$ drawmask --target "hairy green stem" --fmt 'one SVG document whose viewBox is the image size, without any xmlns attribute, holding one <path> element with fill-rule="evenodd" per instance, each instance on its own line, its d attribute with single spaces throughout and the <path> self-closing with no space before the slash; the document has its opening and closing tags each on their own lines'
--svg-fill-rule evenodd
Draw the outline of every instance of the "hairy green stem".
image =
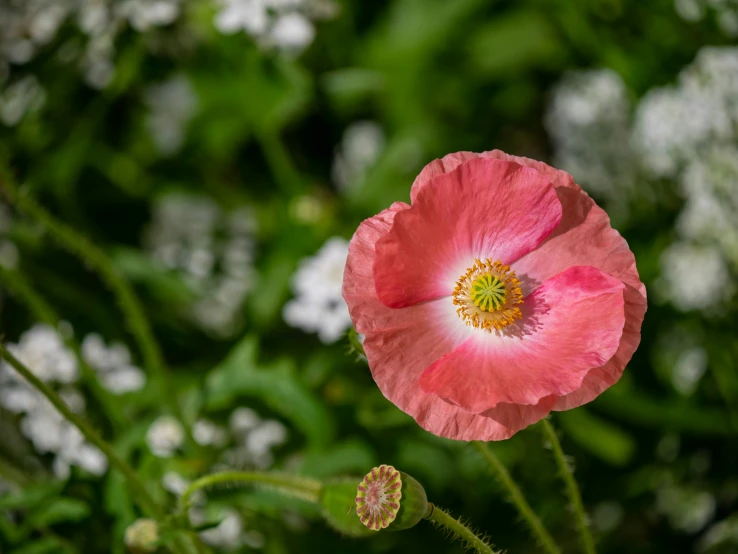
<svg viewBox="0 0 738 554">
<path fill-rule="evenodd" d="M 498 481 L 504 488 L 510 500 L 515 506 L 529 527 L 537 541 L 544 550 L 550 554 L 560 554 L 560 550 L 538 516 L 528 503 L 520 489 L 504 465 L 489 446 L 481 441 L 472 441 L 471 443 L 482 455 L 489 464 Z"/>
<path fill-rule="evenodd" d="M 60 320 L 59 316 L 40 294 L 36 291 L 20 273 L 0 266 L 0 279 L 13 296 L 26 305 L 38 320 L 52 327 L 56 328 Z M 64 338 L 66 345 L 75 352 L 85 383 L 89 388 L 108 418 L 116 429 L 121 429 L 124 425 L 123 414 L 116 408 L 117 403 L 112 401 L 111 394 L 100 383 L 96 375 L 83 358 L 80 344 L 72 338 Z"/>
<path fill-rule="evenodd" d="M 104 453 L 110 464 L 121 472 L 137 498 L 140 504 L 150 516 L 160 521 L 164 520 L 165 514 L 149 494 L 144 485 L 135 472 L 124 460 L 119 457 L 110 444 L 105 441 L 89 424 L 71 410 L 59 396 L 16 358 L 0 342 L 0 356 L 4 359 L 25 379 L 37 390 L 71 423 L 78 428 L 86 439 Z"/>
<path fill-rule="evenodd" d="M 0 175 L 2 183 L 10 198 L 19 209 L 34 219 L 49 231 L 52 237 L 71 253 L 83 261 L 86 265 L 97 273 L 116 297 L 129 329 L 141 352 L 145 366 L 157 382 L 161 390 L 166 393 L 161 395 L 168 401 L 173 412 L 179 419 L 183 421 L 181 410 L 175 396 L 170 392 L 174 390 L 170 383 L 170 376 L 165 365 L 163 357 L 142 306 L 129 283 L 100 248 L 90 242 L 82 235 L 50 214 L 26 193 L 19 190 L 3 160 L 0 160 Z"/>
<path fill-rule="evenodd" d="M 596 554 L 595 544 L 589 528 L 587 516 L 583 504 L 579 488 L 574 477 L 572 470 L 567 460 L 563 451 L 556 432 L 549 420 L 546 418 L 541 421 L 544 436 L 550 445 L 556 463 L 561 477 L 565 484 L 566 492 L 573 509 L 577 526 L 579 532 L 582 550 L 586 554 Z"/>
<path fill-rule="evenodd" d="M 446 512 L 429 502 L 429 513 L 425 518 L 437 525 L 443 527 L 447 530 L 454 536 L 471 548 L 475 549 L 480 554 L 499 554 L 492 549 L 482 537 L 480 537 L 460 521 L 455 519 Z"/>
<path fill-rule="evenodd" d="M 231 484 L 241 484 L 245 483 L 273 488 L 287 495 L 314 503 L 318 503 L 322 485 L 317 480 L 278 473 L 246 472 L 230 471 L 207 475 L 191 483 L 185 490 L 180 497 L 178 505 L 178 517 L 184 517 L 194 495 L 197 491 L 218 485 Z"/>
</svg>

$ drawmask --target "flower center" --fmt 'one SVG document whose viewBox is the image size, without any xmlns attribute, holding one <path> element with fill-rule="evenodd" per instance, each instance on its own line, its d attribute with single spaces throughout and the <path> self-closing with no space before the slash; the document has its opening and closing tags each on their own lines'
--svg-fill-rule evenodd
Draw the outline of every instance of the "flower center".
<svg viewBox="0 0 738 554">
<path fill-rule="evenodd" d="M 377 468 L 373 468 L 370 473 L 366 475 L 358 487 L 356 499 L 356 510 L 361 522 L 370 529 L 377 531 L 386 527 L 395 520 L 400 508 L 400 501 L 402 497 L 402 481 L 400 472 L 391 466 L 382 465 Z"/>
<path fill-rule="evenodd" d="M 507 266 L 498 261 L 476 259 L 474 264 L 458 279 L 453 294 L 453 304 L 459 306 L 457 313 L 467 325 L 490 331 L 499 330 L 522 318 L 522 313 L 517 306 L 523 303 L 523 297 L 519 282 L 514 272 Z"/>
</svg>

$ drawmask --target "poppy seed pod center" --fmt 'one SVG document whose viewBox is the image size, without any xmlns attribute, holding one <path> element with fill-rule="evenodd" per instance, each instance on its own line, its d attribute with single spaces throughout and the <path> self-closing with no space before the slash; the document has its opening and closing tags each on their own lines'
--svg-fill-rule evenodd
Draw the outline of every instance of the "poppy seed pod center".
<svg viewBox="0 0 738 554">
<path fill-rule="evenodd" d="M 498 260 L 494 261 L 490 259 L 482 260 L 476 259 L 474 264 L 460 277 L 456 284 L 453 294 L 453 304 L 459 306 L 456 313 L 470 326 L 489 331 L 502 329 L 518 319 L 522 319 L 522 312 L 517 306 L 523 303 L 523 297 L 520 283 L 511 268 Z"/>
</svg>

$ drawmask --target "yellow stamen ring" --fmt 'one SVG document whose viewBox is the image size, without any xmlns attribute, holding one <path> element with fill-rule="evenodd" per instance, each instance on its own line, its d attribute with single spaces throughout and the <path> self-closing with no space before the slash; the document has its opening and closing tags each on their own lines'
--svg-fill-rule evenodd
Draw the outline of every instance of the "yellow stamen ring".
<svg viewBox="0 0 738 554">
<path fill-rule="evenodd" d="M 488 330 L 499 330 L 522 318 L 521 310 L 517 306 L 523 303 L 523 296 L 520 284 L 514 272 L 507 266 L 498 261 L 487 259 L 483 261 L 476 259 L 474 264 L 457 281 L 453 294 L 453 304 L 459 306 L 456 313 L 465 321 L 466 325 Z"/>
</svg>

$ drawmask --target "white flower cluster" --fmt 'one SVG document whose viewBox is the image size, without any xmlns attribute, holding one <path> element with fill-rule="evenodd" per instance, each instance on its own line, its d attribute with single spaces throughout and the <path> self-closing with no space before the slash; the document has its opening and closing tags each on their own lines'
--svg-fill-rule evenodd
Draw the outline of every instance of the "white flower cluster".
<svg viewBox="0 0 738 554">
<path fill-rule="evenodd" d="M 18 251 L 15 245 L 11 240 L 6 237 L 12 225 L 12 219 L 10 209 L 5 205 L 0 202 L 0 266 L 10 269 L 14 269 L 17 265 L 19 256 Z"/>
<path fill-rule="evenodd" d="M 214 24 L 221 33 L 230 34 L 242 31 L 253 37 L 263 49 L 277 49 L 289 53 L 298 54 L 311 44 L 315 36 L 315 29 L 312 21 L 331 17 L 336 13 L 337 7 L 331 0 L 220 0 L 220 10 L 215 18 Z"/>
<path fill-rule="evenodd" d="M 99 379 L 104 388 L 115 394 L 123 394 L 140 390 L 146 385 L 146 376 L 142 370 L 132 364 L 130 352 L 124 344 L 116 342 L 107 347 L 101 336 L 93 333 L 86 336 L 81 345 L 82 357 L 89 366 L 97 371 Z"/>
<path fill-rule="evenodd" d="M 629 146 L 630 120 L 631 107 L 626 86 L 618 74 L 611 70 L 603 69 L 568 73 L 555 87 L 549 108 L 545 118 L 546 127 L 555 145 L 555 165 L 571 173 L 587 190 L 602 196 L 611 202 L 623 197 L 633 185 L 633 167 L 632 152 Z"/>
<path fill-rule="evenodd" d="M 183 75 L 176 75 L 164 81 L 148 87 L 145 92 L 144 100 L 148 110 L 145 123 L 148 131 L 160 153 L 166 156 L 172 155 L 178 152 L 182 145 L 186 136 L 187 125 L 194 114 L 198 100 L 190 81 Z"/>
<path fill-rule="evenodd" d="M 708 10 L 714 11 L 718 24 L 723 32 L 727 35 L 733 37 L 738 37 L 738 2 L 735 0 L 674 0 L 674 5 L 675 9 L 681 18 L 687 21 L 694 22 L 702 20 L 705 16 Z"/>
<path fill-rule="evenodd" d="M 640 153 L 642 166 L 655 177 L 677 179 L 686 202 L 676 224 L 680 240 L 665 252 L 662 262 L 662 274 L 669 298 L 679 309 L 710 309 L 720 305 L 735 292 L 735 284 L 731 278 L 731 270 L 738 270 L 738 220 L 735 216 L 738 210 L 738 48 L 710 48 L 701 50 L 694 63 L 681 72 L 677 86 L 655 89 L 644 98 L 636 113 L 633 140 L 636 150 Z M 701 274 L 706 277 L 699 287 L 685 287 L 682 271 L 695 265 L 700 262 Z"/>
<path fill-rule="evenodd" d="M 332 167 L 332 177 L 339 190 L 347 190 L 354 187 L 364 179 L 368 171 L 376 162 L 383 150 L 385 143 L 385 137 L 382 127 L 374 121 L 359 121 L 351 125 L 345 130 L 340 144 L 336 151 Z"/>
<path fill-rule="evenodd" d="M 76 465 L 96 475 L 102 475 L 107 469 L 107 460 L 97 448 L 86 442 L 80 431 L 60 415 L 46 398 L 23 379 L 10 366 L 3 362 L 0 366 L 0 406 L 9 411 L 20 414 L 20 430 L 32 443 L 39 453 L 54 455 L 53 470 L 60 479 L 68 477 L 71 465 Z M 80 413 L 84 411 L 85 405 L 84 397 L 73 387 L 78 378 L 77 362 L 74 355 L 64 344 L 56 330 L 46 325 L 36 325 L 21 336 L 18 344 L 8 344 L 8 350 L 33 372 L 40 380 L 55 388 L 60 396 L 74 412 Z"/>
<path fill-rule="evenodd" d="M 738 269 L 738 162 L 738 47 L 704 47 L 694 62 L 681 72 L 677 85 L 652 89 L 640 102 L 631 121 L 626 89 L 617 75 L 610 71 L 596 71 L 567 77 L 556 87 L 546 123 L 554 142 L 557 164 L 570 171 L 585 188 L 604 194 L 610 203 L 622 202 L 634 188 L 627 184 L 646 179 L 670 179 L 679 185 L 685 204 L 676 224 L 679 239 L 663 253 L 660 292 L 680 310 L 711 310 L 728 300 L 737 288 L 732 276 Z M 684 276 L 694 267 L 700 267 L 702 278 L 699 287 L 690 286 Z"/>
<path fill-rule="evenodd" d="M 262 469 L 270 467 L 274 462 L 272 450 L 287 441 L 288 435 L 286 427 L 277 420 L 269 419 L 262 419 L 253 409 L 241 407 L 233 411 L 230 417 L 229 426 L 234 445 L 223 453 L 223 464 L 228 467 L 255 467 Z"/>
<path fill-rule="evenodd" d="M 297 270 L 292 279 L 292 287 L 296 297 L 284 305 L 283 316 L 287 324 L 312 333 L 317 332 L 321 341 L 327 344 L 337 341 L 352 326 L 347 306 L 342 296 L 342 285 L 344 268 L 348 254 L 348 241 L 339 237 L 333 237 L 326 242 L 314 256 L 301 261 Z"/>
<path fill-rule="evenodd" d="M 7 0 L 0 5 L 0 64 L 24 64 L 32 60 L 40 49 L 54 40 L 65 22 L 72 20 L 87 39 L 82 49 L 76 40 L 71 39 L 60 47 L 59 56 L 61 61 L 78 63 L 84 73 L 86 81 L 95 88 L 105 88 L 115 73 L 114 60 L 116 38 L 125 28 L 127 24 L 139 31 L 144 31 L 152 27 L 171 24 L 180 16 L 182 0 L 125 0 L 121 2 L 110 0 Z"/>
<path fill-rule="evenodd" d="M 238 330 L 242 322 L 242 305 L 254 282 L 253 268 L 255 220 L 250 210 L 242 208 L 226 213 L 212 200 L 203 196 L 175 193 L 161 197 L 155 204 L 153 218 L 146 235 L 145 242 L 152 258 L 169 269 L 178 271 L 198 297 L 190 308 L 190 314 L 195 323 L 204 330 L 216 336 L 229 337 Z"/>
</svg>

